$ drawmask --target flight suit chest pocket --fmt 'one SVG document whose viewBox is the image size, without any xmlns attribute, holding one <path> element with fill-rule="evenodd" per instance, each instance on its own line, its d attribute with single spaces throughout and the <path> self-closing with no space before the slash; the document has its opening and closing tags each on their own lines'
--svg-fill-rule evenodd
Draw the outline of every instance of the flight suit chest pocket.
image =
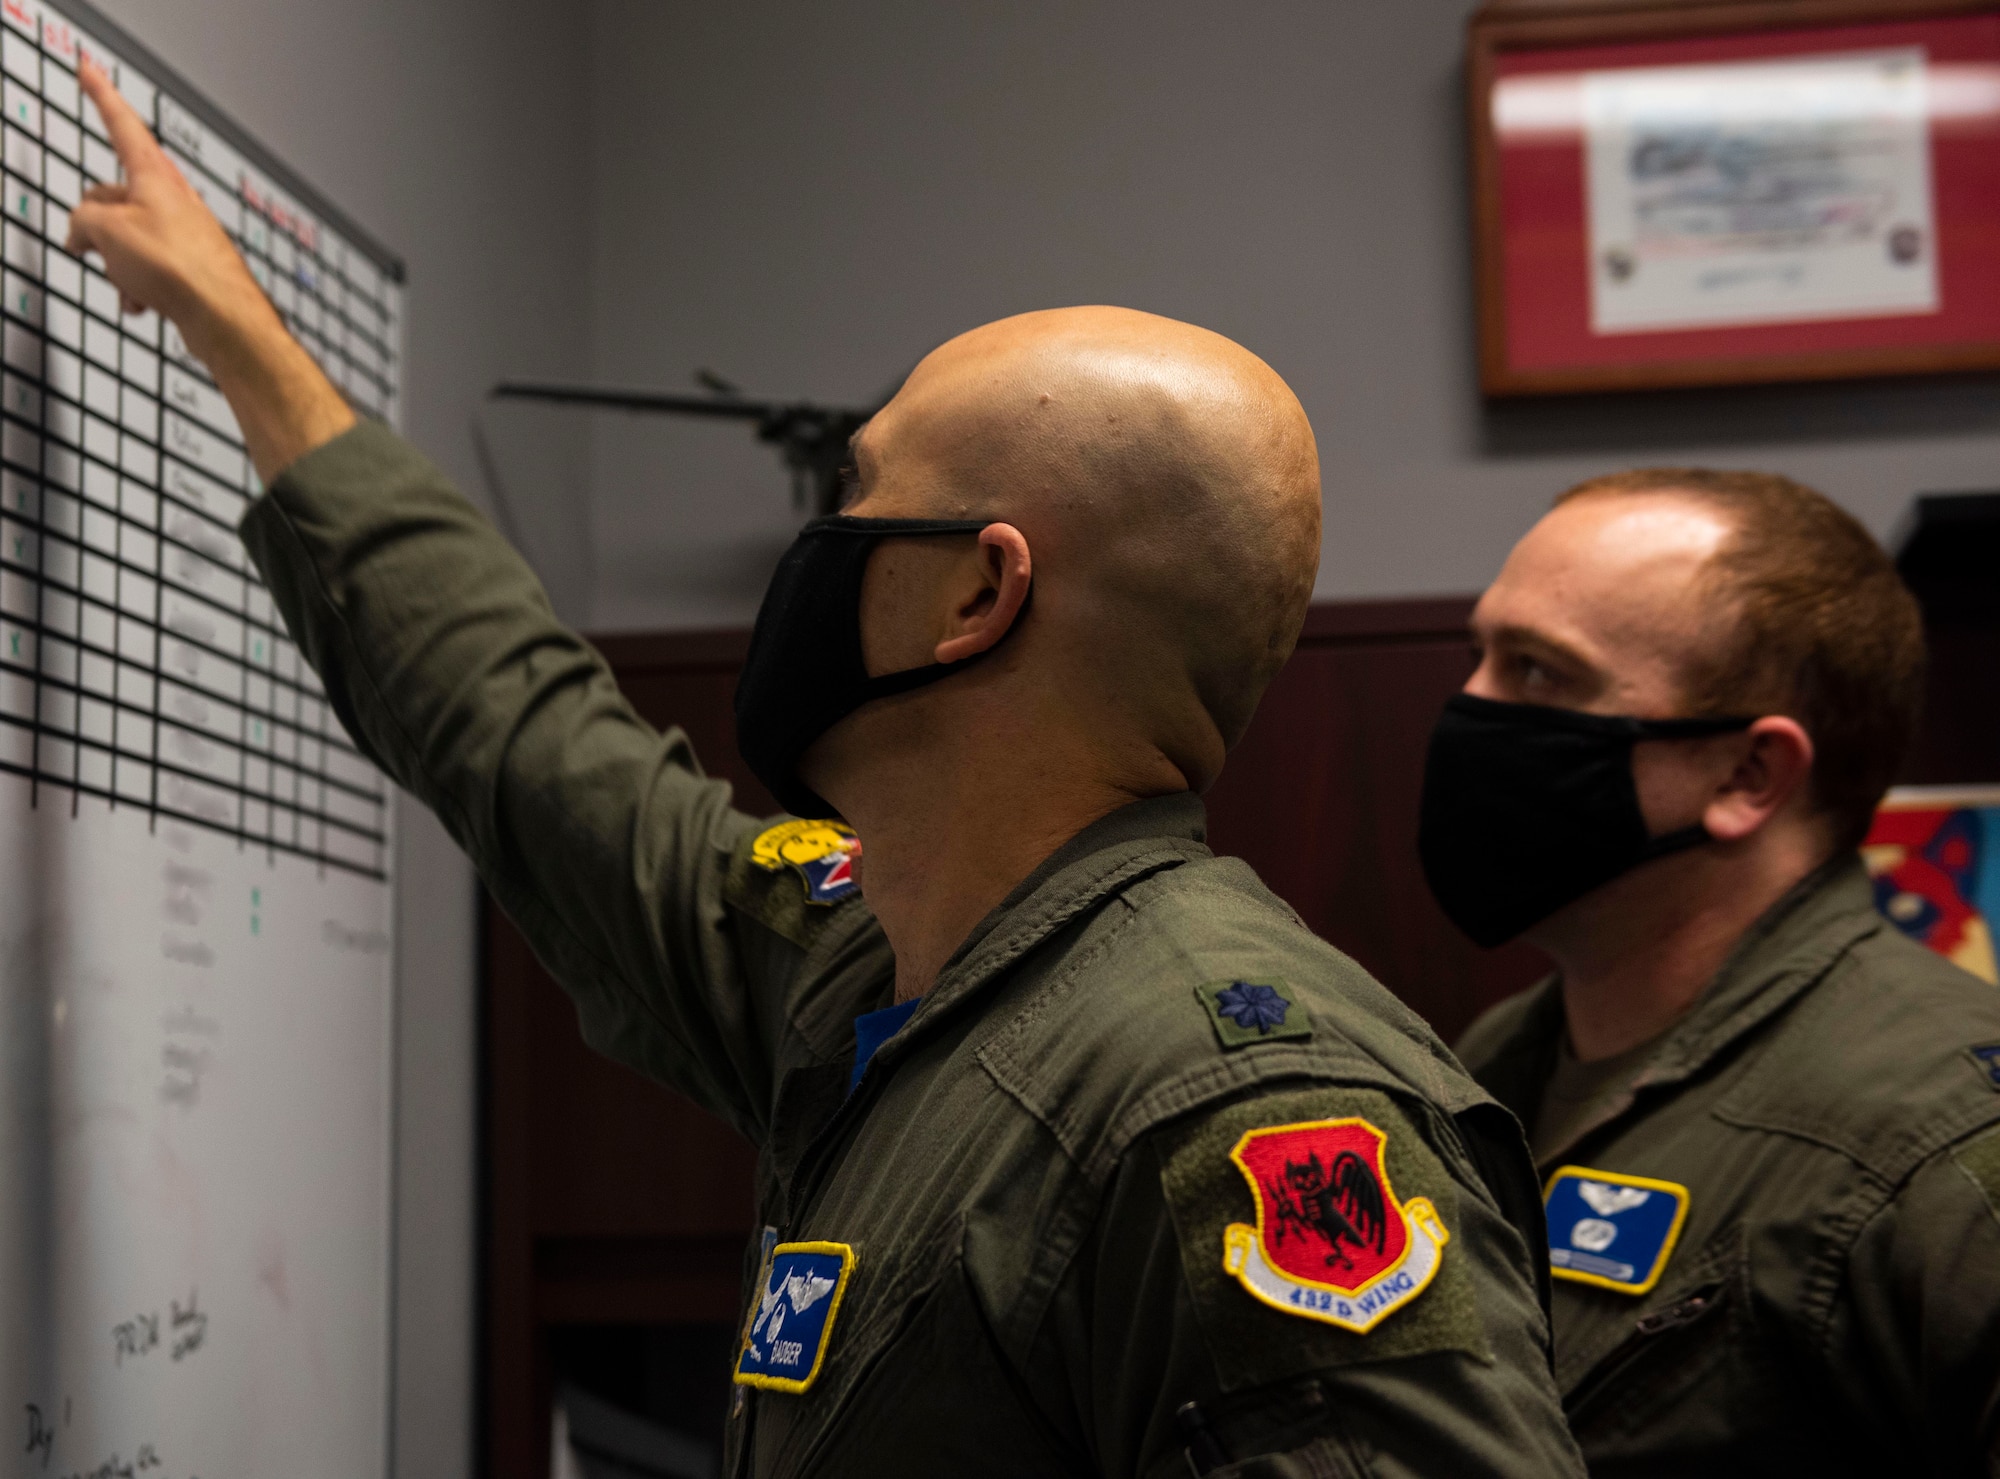
<svg viewBox="0 0 2000 1479">
<path fill-rule="evenodd" d="M 1565 1412 L 1594 1475 L 1643 1468 L 1665 1472 L 1692 1472 L 1704 1465 L 1715 1474 L 1743 1473 L 1742 1461 L 1762 1448 L 1758 1435 L 1771 1432 L 1779 1399 L 1769 1358 L 1756 1330 L 1746 1262 L 1740 1247 L 1731 1246 L 1718 1257 L 1694 1261 L 1694 1269 L 1650 1299 L 1626 1301 L 1616 1323 L 1621 1332 L 1565 1393 Z M 1619 1301 L 1615 1293 L 1565 1294 L 1558 1301 Z M 1559 1345 L 1566 1320 L 1558 1310 Z"/>
<path fill-rule="evenodd" d="M 748 1470 L 755 1475 L 865 1476 L 1061 1472 L 1014 1391 L 968 1284 L 955 1238 L 951 1247 L 876 1268 L 878 1281 L 869 1281 L 870 1249 L 858 1243 L 841 1321 L 815 1381 L 804 1390 L 762 1390 L 753 1397 Z M 894 1444 L 883 1443 L 885 1432 L 898 1435 Z"/>
</svg>

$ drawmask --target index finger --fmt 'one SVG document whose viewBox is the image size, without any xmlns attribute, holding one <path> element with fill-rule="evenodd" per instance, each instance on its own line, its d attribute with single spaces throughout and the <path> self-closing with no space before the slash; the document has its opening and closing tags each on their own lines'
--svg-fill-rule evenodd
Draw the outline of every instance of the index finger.
<svg viewBox="0 0 2000 1479">
<path fill-rule="evenodd" d="M 165 159 L 150 129 L 116 87 L 101 66 L 87 56 L 80 59 L 78 76 L 83 89 L 98 109 L 119 159 L 129 179 L 158 168 Z"/>
</svg>

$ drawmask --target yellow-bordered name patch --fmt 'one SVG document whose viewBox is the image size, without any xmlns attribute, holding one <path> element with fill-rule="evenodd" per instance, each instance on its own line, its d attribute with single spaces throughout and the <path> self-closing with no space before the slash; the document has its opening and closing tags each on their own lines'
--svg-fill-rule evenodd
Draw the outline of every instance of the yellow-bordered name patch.
<svg viewBox="0 0 2000 1479">
<path fill-rule="evenodd" d="M 1650 1292 L 1663 1273 L 1685 1222 L 1691 1198 L 1687 1187 L 1668 1181 L 1571 1165 L 1558 1169 L 1545 1187 L 1545 1207 L 1553 1277 L 1639 1295 Z"/>
<path fill-rule="evenodd" d="M 733 1376 L 735 1384 L 788 1392 L 803 1392 L 813 1383 L 823 1365 L 845 1290 L 856 1261 L 852 1246 L 825 1240 L 774 1245 L 765 1266 L 757 1307 L 751 1314 Z"/>
</svg>

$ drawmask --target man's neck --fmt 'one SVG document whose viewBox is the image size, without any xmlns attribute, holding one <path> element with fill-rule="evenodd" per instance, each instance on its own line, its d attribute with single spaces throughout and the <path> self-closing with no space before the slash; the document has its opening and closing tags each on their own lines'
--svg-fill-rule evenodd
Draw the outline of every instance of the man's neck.
<svg viewBox="0 0 2000 1479">
<path fill-rule="evenodd" d="M 901 1002 L 928 993 L 942 968 L 976 926 L 1053 853 L 1089 825 L 1133 802 L 1176 788 L 1169 782 L 1153 787 L 1091 777 L 1083 767 L 1065 768 L 1060 757 L 1044 754 L 982 764 L 931 764 L 875 789 L 893 802 L 872 807 L 866 797 L 843 807 L 862 842 L 861 875 L 862 890 L 890 942 L 896 959 L 896 1001 Z"/>
<path fill-rule="evenodd" d="M 1663 1034 L 1700 999 L 1747 930 L 1823 859 L 1813 838 L 1764 838 L 1764 846 L 1734 851 L 1709 845 L 1643 865 L 1570 904 L 1528 936 L 1555 959 L 1559 973 L 1570 1045 L 1578 1059 L 1588 1062 L 1616 1056 Z"/>
</svg>

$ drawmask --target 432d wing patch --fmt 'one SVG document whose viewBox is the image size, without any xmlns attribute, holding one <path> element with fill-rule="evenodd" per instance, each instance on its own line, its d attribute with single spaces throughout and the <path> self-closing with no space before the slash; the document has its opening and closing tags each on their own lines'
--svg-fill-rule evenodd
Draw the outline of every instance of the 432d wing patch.
<svg viewBox="0 0 2000 1479">
<path fill-rule="evenodd" d="M 791 1392 L 805 1392 L 821 1369 L 854 1260 L 853 1248 L 843 1243 L 818 1241 L 774 1245 L 765 1266 L 763 1288 L 745 1334 L 733 1378 L 735 1384 Z"/>
<path fill-rule="evenodd" d="M 1565 1165 L 1548 1182 L 1545 1198 L 1552 1276 L 1639 1296 L 1650 1291 L 1662 1275 L 1685 1220 L 1690 1200 L 1687 1188 L 1673 1182 Z"/>
<path fill-rule="evenodd" d="M 1248 1181 L 1257 1205 L 1256 1226 L 1234 1223 L 1225 1230 L 1223 1264 L 1251 1295 L 1276 1308 L 1363 1334 L 1423 1292 L 1438 1272 L 1449 1234 L 1428 1197 L 1397 1201 L 1383 1160 L 1388 1135 L 1364 1118 L 1354 1117 L 1276 1126 L 1245 1133 L 1229 1156 Z"/>
<path fill-rule="evenodd" d="M 1178 1124 L 1159 1135 L 1160 1180 L 1179 1242 L 1182 1270 L 1208 1348 L 1227 1391 L 1247 1390 L 1307 1373 L 1452 1349 L 1490 1360 L 1474 1282 L 1474 1265 L 1450 1246 L 1462 1205 L 1452 1174 L 1399 1101 L 1378 1089 L 1329 1084 L 1259 1094 Z"/>
<path fill-rule="evenodd" d="M 752 844 L 750 861 L 770 873 L 792 867 L 805 882 L 807 902 L 829 906 L 853 894 L 859 886 L 852 867 L 862 848 L 854 831 L 838 821 L 793 819 L 776 825 L 759 834 Z"/>
</svg>

